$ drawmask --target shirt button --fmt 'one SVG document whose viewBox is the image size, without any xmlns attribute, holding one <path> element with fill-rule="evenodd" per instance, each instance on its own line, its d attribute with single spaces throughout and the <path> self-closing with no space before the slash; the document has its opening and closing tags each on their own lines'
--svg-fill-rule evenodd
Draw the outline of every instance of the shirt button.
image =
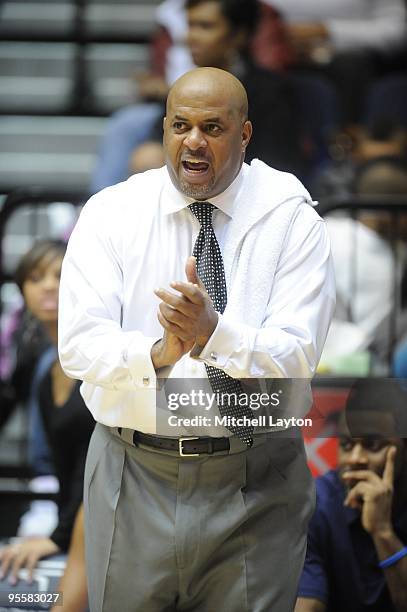
<svg viewBox="0 0 407 612">
<path fill-rule="evenodd" d="M 216 363 L 217 359 L 217 353 L 215 352 L 211 352 L 210 355 L 211 360 L 215 361 Z"/>
<path fill-rule="evenodd" d="M 143 377 L 142 381 L 144 386 L 148 386 L 150 383 L 150 378 L 148 376 L 144 376 L 146 377 Z"/>
</svg>

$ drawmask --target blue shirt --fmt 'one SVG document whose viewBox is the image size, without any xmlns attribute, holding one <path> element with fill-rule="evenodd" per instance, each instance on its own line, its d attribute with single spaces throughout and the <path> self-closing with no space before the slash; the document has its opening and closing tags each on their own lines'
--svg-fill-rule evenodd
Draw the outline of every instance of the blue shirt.
<svg viewBox="0 0 407 612">
<path fill-rule="evenodd" d="M 377 567 L 378 559 L 375 547 L 371 537 L 362 526 L 359 511 L 344 506 L 345 491 L 336 471 L 332 471 L 316 479 L 317 495 L 317 506 L 309 527 L 306 559 L 299 587 L 298 596 L 319 599 L 327 604 L 327 612 L 396 612 L 391 600 L 386 584 L 383 570 Z M 407 508 L 393 525 L 397 535 L 406 546 L 407 540 Z"/>
</svg>

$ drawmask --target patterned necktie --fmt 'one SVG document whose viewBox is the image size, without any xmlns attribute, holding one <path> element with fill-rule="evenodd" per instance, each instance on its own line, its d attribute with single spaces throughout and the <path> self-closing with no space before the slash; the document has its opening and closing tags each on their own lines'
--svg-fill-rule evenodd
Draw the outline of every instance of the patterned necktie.
<svg viewBox="0 0 407 612">
<path fill-rule="evenodd" d="M 197 261 L 197 272 L 213 302 L 214 307 L 217 312 L 224 313 L 227 301 L 227 293 L 225 275 L 221 251 L 212 224 L 212 214 L 215 206 L 209 202 L 193 202 L 189 207 L 200 223 L 201 227 L 192 252 Z M 240 397 L 244 398 L 244 392 L 240 381 L 231 377 L 219 369 L 205 364 L 208 377 L 212 389 L 219 399 L 218 403 L 221 416 L 252 419 L 253 415 L 251 408 L 246 405 L 241 405 L 235 400 Z M 253 426 L 249 424 L 245 426 L 240 426 L 231 424 L 226 427 L 250 447 L 253 442 Z"/>
</svg>

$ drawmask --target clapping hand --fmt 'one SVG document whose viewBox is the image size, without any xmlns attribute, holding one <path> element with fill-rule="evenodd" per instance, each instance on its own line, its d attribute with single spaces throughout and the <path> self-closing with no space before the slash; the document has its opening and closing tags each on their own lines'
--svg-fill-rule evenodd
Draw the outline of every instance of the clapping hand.
<svg viewBox="0 0 407 612">
<path fill-rule="evenodd" d="M 155 294 L 162 300 L 159 306 L 158 319 L 165 331 L 161 344 L 157 350 L 165 354 L 164 361 L 176 362 L 185 352 L 189 352 L 194 345 L 204 346 L 215 329 L 218 321 L 218 315 L 215 310 L 211 299 L 197 273 L 195 257 L 190 256 L 187 260 L 185 269 L 187 282 L 175 281 L 169 285 L 179 293 L 175 294 L 162 288 L 155 290 Z M 159 363 L 164 363 L 158 358 Z M 152 353 L 153 361 L 156 364 Z"/>
</svg>

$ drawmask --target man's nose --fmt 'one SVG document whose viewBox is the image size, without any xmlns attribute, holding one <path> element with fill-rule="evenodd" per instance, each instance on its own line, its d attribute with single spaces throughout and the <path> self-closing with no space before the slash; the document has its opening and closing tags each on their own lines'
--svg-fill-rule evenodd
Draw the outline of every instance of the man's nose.
<svg viewBox="0 0 407 612">
<path fill-rule="evenodd" d="M 349 463 L 354 467 L 361 466 L 365 466 L 368 461 L 365 450 L 360 442 L 357 442 L 354 446 L 350 454 L 349 459 Z"/>
<path fill-rule="evenodd" d="M 201 148 L 206 147 L 207 143 L 205 136 L 202 131 L 197 127 L 193 127 L 188 133 L 186 137 L 184 142 L 187 147 L 191 150 L 195 151 Z"/>
</svg>

